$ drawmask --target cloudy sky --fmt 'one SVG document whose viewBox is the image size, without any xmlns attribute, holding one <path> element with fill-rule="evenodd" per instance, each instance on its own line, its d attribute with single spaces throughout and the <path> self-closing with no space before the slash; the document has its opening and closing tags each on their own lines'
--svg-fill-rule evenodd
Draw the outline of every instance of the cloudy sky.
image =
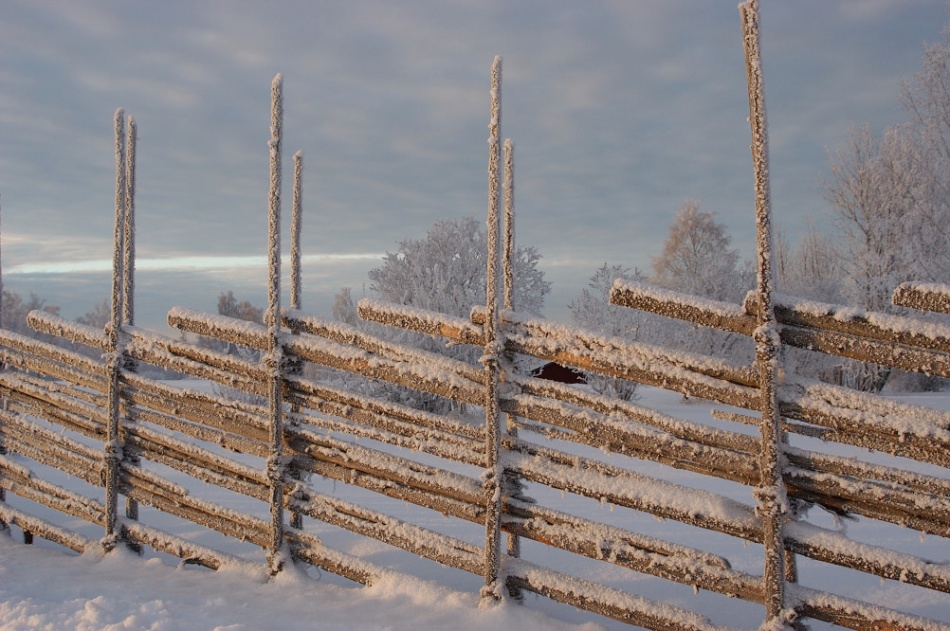
<svg viewBox="0 0 950 631">
<path fill-rule="evenodd" d="M 326 315 L 333 292 L 345 284 L 360 293 L 368 270 L 402 238 L 422 235 L 437 219 L 485 215 L 489 69 L 496 53 L 504 58 L 503 135 L 515 140 L 518 240 L 541 250 L 546 277 L 555 284 L 545 313 L 566 320 L 565 306 L 604 261 L 647 269 L 662 244 L 670 220 L 686 199 L 697 199 L 727 227 L 746 258 L 753 254 L 753 199 L 744 65 L 737 0 L 401 0 L 134 2 L 123 0 L 0 0 L 0 190 L 4 287 L 22 293 L 34 292 L 75 318 L 108 294 L 114 195 L 113 114 L 120 106 L 138 122 L 138 321 L 159 327 L 170 305 L 213 309 L 218 293 L 232 288 L 238 297 L 264 304 L 270 81 L 280 71 L 285 79 L 285 166 L 298 148 L 305 153 L 304 204 L 305 308 Z M 829 151 L 844 142 L 853 122 L 879 130 L 904 119 L 898 90 L 918 70 L 924 43 L 939 41 L 949 13 L 943 0 L 762 0 L 762 43 L 771 140 L 773 209 L 792 241 L 809 215 L 821 222 Z"/>
</svg>

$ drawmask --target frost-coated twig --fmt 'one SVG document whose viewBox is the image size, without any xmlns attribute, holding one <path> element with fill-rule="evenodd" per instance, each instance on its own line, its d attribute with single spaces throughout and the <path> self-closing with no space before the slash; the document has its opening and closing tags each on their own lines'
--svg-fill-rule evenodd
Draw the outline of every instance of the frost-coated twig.
<svg viewBox="0 0 950 631">
<path fill-rule="evenodd" d="M 501 137 L 501 79 L 502 61 L 500 56 L 496 56 L 491 69 L 491 96 L 488 176 L 489 180 L 487 277 L 486 286 L 488 319 L 485 325 L 485 351 L 482 359 L 486 373 L 485 408 L 486 430 L 486 453 L 487 467 L 483 475 L 485 491 L 487 498 L 484 574 L 485 583 L 481 593 L 483 602 L 499 599 L 500 547 L 503 469 L 500 462 L 501 429 L 497 398 L 498 378 L 498 357 L 500 346 L 497 341 L 498 304 L 498 243 L 499 229 Z"/>
<path fill-rule="evenodd" d="M 281 141 L 283 116 L 282 101 L 282 78 L 279 74 L 274 77 L 271 87 L 272 104 L 271 109 L 270 166 L 270 183 L 268 213 L 268 268 L 269 272 L 267 321 L 269 348 L 262 360 L 270 371 L 269 388 L 270 433 L 271 453 L 266 463 L 270 483 L 271 530 L 268 548 L 268 561 L 270 573 L 274 575 L 282 569 L 283 557 L 281 550 L 283 542 L 283 476 L 285 467 L 282 456 L 283 436 L 282 366 L 283 360 L 280 338 L 280 264 L 281 160 Z"/>
<path fill-rule="evenodd" d="M 126 216 L 127 174 L 124 115 L 120 108 L 115 115 L 116 181 L 115 194 L 115 212 L 112 281 L 111 316 L 107 331 L 108 340 L 107 365 L 109 386 L 108 401 L 108 424 L 104 449 L 105 481 L 106 533 L 102 543 L 105 550 L 111 550 L 115 545 L 118 533 L 116 529 L 119 476 L 119 466 L 123 456 L 119 434 L 120 412 L 120 377 L 122 366 L 122 350 L 120 344 L 120 333 L 123 312 L 124 238 Z"/>
<path fill-rule="evenodd" d="M 784 521 L 789 510 L 781 469 L 782 436 L 777 394 L 778 356 L 781 343 L 773 309 L 773 267 L 768 137 L 760 50 L 759 11 L 757 0 L 749 0 L 740 5 L 747 73 L 754 176 L 755 208 L 757 235 L 758 326 L 753 335 L 756 342 L 756 360 L 760 374 L 761 434 L 762 443 L 761 464 L 761 480 L 757 495 L 763 526 L 763 540 L 765 551 L 765 599 L 767 624 L 779 625 L 783 616 L 787 616 L 785 600 L 786 560 L 783 532 Z"/>
</svg>

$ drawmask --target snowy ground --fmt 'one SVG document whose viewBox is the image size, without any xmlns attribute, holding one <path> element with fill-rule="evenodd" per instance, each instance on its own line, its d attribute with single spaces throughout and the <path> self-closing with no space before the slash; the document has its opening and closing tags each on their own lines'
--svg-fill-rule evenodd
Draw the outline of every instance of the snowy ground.
<svg viewBox="0 0 950 631">
<path fill-rule="evenodd" d="M 508 604 L 486 610 L 478 607 L 479 578 L 426 561 L 382 544 L 307 519 L 306 527 L 330 546 L 404 573 L 388 577 L 371 588 L 360 588 L 337 577 L 311 569 L 289 571 L 267 583 L 262 562 L 256 569 L 230 568 L 216 572 L 177 564 L 175 559 L 148 551 L 143 559 L 124 551 L 105 557 L 92 553 L 79 556 L 37 538 L 34 546 L 22 546 L 15 528 L 14 537 L 0 536 L 0 629 L 317 629 L 456 629 L 626 629 L 626 625 L 527 594 L 524 606 Z M 761 622 L 762 612 L 758 606 L 663 581 L 599 562 L 590 561 L 532 542 L 525 542 L 524 555 L 527 559 L 647 597 L 665 601 L 709 616 L 715 623 L 754 629 Z M 529 495 L 569 512 L 724 555 L 736 569 L 761 575 L 762 548 L 719 535 L 551 490 L 529 487 Z M 897 584 L 803 559 L 800 565 L 802 583 L 950 623 L 950 595 Z M 948 540 L 868 520 L 842 522 L 815 508 L 807 518 L 820 526 L 847 530 L 850 537 L 938 561 L 950 562 Z M 376 509 L 474 543 L 482 543 L 483 532 L 477 526 L 327 480 L 311 479 L 309 483 L 320 491 L 368 504 Z M 261 563 L 261 551 L 142 507 L 142 521 L 210 547 Z M 747 488 L 649 463 L 637 463 L 640 472 L 752 502 Z M 678 395 L 644 387 L 642 403 L 676 416 L 712 423 L 709 405 L 685 401 Z M 266 506 L 212 487 L 198 489 L 189 481 L 190 490 L 245 512 L 266 515 Z M 950 409 L 950 393 L 906 398 L 940 409 Z M 836 451 L 892 464 L 891 458 L 833 447 Z M 76 521 L 65 524 L 94 539 L 103 533 Z M 581 453 L 619 464 L 621 457 L 575 447 Z M 46 517 L 41 509 L 9 496 L 11 503 Z M 925 466 L 926 472 L 947 478 L 947 470 Z M 813 629 L 827 628 L 814 622 Z"/>
</svg>

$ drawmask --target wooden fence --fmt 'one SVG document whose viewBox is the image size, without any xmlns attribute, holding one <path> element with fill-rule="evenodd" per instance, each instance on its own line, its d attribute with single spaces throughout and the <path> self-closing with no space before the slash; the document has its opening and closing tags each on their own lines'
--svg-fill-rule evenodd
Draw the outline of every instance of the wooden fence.
<svg viewBox="0 0 950 631">
<path fill-rule="evenodd" d="M 757 291 L 744 306 L 718 303 L 642 285 L 617 282 L 610 297 L 614 303 L 754 337 L 759 350 L 752 366 L 635 343 L 521 315 L 509 308 L 511 233 L 511 170 L 504 169 L 500 142 L 500 60 L 493 67 L 489 213 L 489 301 L 464 319 L 364 299 L 358 306 L 361 318 L 484 348 L 480 363 L 463 362 L 393 343 L 341 323 L 325 321 L 300 311 L 299 187 L 295 186 L 292 232 L 291 309 L 280 308 L 280 80 L 274 82 L 271 157 L 269 310 L 265 326 L 175 307 L 167 316 L 172 327 L 258 351 L 235 356 L 134 326 L 134 129 L 127 135 L 117 115 L 117 194 L 112 321 L 105 332 L 36 311 L 28 316 L 33 329 L 69 342 L 66 347 L 0 330 L 0 489 L 0 520 L 78 551 L 95 546 L 144 545 L 211 568 L 243 560 L 148 525 L 149 514 L 171 515 L 263 549 L 272 575 L 294 558 L 368 585 L 387 570 L 358 557 L 333 550 L 307 528 L 314 523 L 330 524 L 484 578 L 485 602 L 528 591 L 650 629 L 721 629 L 704 615 L 550 567 L 518 544 L 533 541 L 590 560 L 762 606 L 764 621 L 774 629 L 811 618 L 854 629 L 950 629 L 950 625 L 810 587 L 795 575 L 797 556 L 944 593 L 950 592 L 950 565 L 849 538 L 846 533 L 809 522 L 801 507 L 809 503 L 840 514 L 897 524 L 936 538 L 935 551 L 950 534 L 950 414 L 781 373 L 782 344 L 950 378 L 950 326 L 774 296 L 765 264 Z M 737 569 L 724 555 L 567 512 L 554 501 L 534 501 L 527 495 L 548 488 L 761 546 L 762 574 Z M 717 423 L 694 422 L 578 387 L 533 378 L 517 369 L 514 356 L 526 356 L 678 392 L 720 404 Z M 372 500 L 359 504 L 318 491 L 312 474 L 433 510 L 484 530 L 484 543 L 477 544 L 384 514 Z M 399 385 L 483 410 L 483 420 L 429 413 L 307 377 L 309 365 Z M 762 181 L 765 143 L 756 129 L 757 31 L 746 6 L 745 17 L 759 201 L 760 260 L 768 260 L 767 177 Z M 643 461 L 750 488 L 747 501 L 647 474 Z M 265 516 L 202 499 L 162 470 L 201 484 L 215 485 L 268 507 Z M 242 391 L 263 403 L 188 388 L 146 376 L 146 363 Z M 950 286 L 908 284 L 894 295 L 900 305 L 946 312 Z M 881 464 L 800 446 L 789 435 L 807 436 L 820 446 L 839 443 L 899 456 L 893 462 L 929 465 Z M 104 529 L 98 542 L 67 526 L 78 519 Z M 63 519 L 37 516 L 51 508 Z M 760 426 L 758 436 L 743 430 L 749 424 Z"/>
</svg>

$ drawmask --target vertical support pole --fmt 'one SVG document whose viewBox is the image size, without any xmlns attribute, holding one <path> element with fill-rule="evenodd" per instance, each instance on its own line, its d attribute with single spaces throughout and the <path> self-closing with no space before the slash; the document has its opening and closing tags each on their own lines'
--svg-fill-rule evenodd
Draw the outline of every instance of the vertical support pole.
<svg viewBox="0 0 950 631">
<path fill-rule="evenodd" d="M 298 151 L 293 155 L 294 165 L 294 170 L 291 227 L 291 253 L 290 257 L 291 269 L 291 284 L 290 309 L 299 311 L 302 307 L 301 231 L 302 227 L 302 179 L 303 157 L 302 151 Z M 291 511 L 290 524 L 292 528 L 299 529 L 303 527 L 303 514 L 298 510 L 292 507 Z M 298 360 L 287 370 L 299 375 L 301 369 L 301 364 Z M 301 411 L 300 405 L 295 401 L 290 408 L 295 415 Z M 294 469 L 291 474 L 294 478 L 299 479 L 299 473 Z"/>
<path fill-rule="evenodd" d="M 505 310 L 515 310 L 513 265 L 515 252 L 514 175 L 514 147 L 510 138 L 504 141 L 504 177 L 503 181 L 504 199 L 504 235 L 502 255 L 503 285 L 503 305 Z M 523 500 L 523 484 L 518 476 L 505 472 L 505 494 L 510 497 L 517 497 Z M 517 558 L 521 555 L 520 537 L 508 532 L 506 553 L 509 557 Z M 512 438 L 516 438 L 518 434 L 515 415 L 507 413 L 505 417 L 507 435 Z M 508 592 L 511 597 L 518 599 L 523 597 L 521 590 L 515 587 L 510 587 Z M 510 366 L 513 358 L 506 354 L 505 365 Z"/>
<path fill-rule="evenodd" d="M 294 310 L 301 310 L 302 304 L 301 246 L 302 210 L 302 179 L 303 157 L 302 151 L 298 151 L 293 155 L 294 167 L 291 230 L 291 252 L 290 256 L 291 270 L 291 283 L 290 308 Z"/>
<path fill-rule="evenodd" d="M 0 329 L 4 329 L 3 296 L 2 255 L 0 258 Z M 0 433 L 0 455 L 4 455 L 7 453 L 3 443 L 2 433 Z M 5 489 L 0 488 L 0 502 L 5 502 L 6 498 Z M 0 518 L 0 530 L 6 530 L 7 524 Z M 2 253 L 2 230 L 0 230 L 0 253 Z M 0 406 L 5 407 L 5 402 L 0 395 Z M 0 370 L 4 369 L 4 365 L 0 363 Z M 0 203 L 0 212 L 2 212 L 2 203 Z"/>
<path fill-rule="evenodd" d="M 125 216 L 126 212 L 126 164 L 124 114 L 121 108 L 115 113 L 115 137 L 116 171 L 114 239 L 111 308 L 111 316 L 107 331 L 108 421 L 106 443 L 104 448 L 105 488 L 105 514 L 106 526 L 102 546 L 107 552 L 115 547 L 118 538 L 117 529 L 117 512 L 119 477 L 122 452 L 119 433 L 120 413 L 120 377 L 122 358 L 120 335 L 123 307 L 123 294 L 122 290 Z"/>
<path fill-rule="evenodd" d="M 759 303 L 758 326 L 754 333 L 756 344 L 756 359 L 760 383 L 761 419 L 760 431 L 761 437 L 760 485 L 756 492 L 763 524 L 763 541 L 765 552 L 764 588 L 767 624 L 782 624 L 785 612 L 785 551 L 783 529 L 788 504 L 782 473 L 782 433 L 777 397 L 778 355 L 781 343 L 773 306 L 773 255 L 772 250 L 768 137 L 759 41 L 758 0 L 750 0 L 740 5 L 747 72 L 752 143 L 751 150 L 753 163 L 757 238 L 757 279 Z"/>
<path fill-rule="evenodd" d="M 282 569 L 284 561 L 281 551 L 283 544 L 283 481 L 284 465 L 283 460 L 282 401 L 282 348 L 280 342 L 280 261 L 281 257 L 280 238 L 281 184 L 282 84 L 282 77 L 278 73 L 272 81 L 271 92 L 272 100 L 269 148 L 270 152 L 270 179 L 268 213 L 268 267 L 269 271 L 267 323 L 269 327 L 269 349 L 262 359 L 269 372 L 269 402 L 271 453 L 267 461 L 267 471 L 270 484 L 271 526 L 271 539 L 268 552 L 269 573 L 274 576 Z"/>
<path fill-rule="evenodd" d="M 501 57 L 496 56 L 491 69 L 491 97 L 488 176 L 489 180 L 487 276 L 486 297 L 488 316 L 485 326 L 486 345 L 482 360 L 486 373 L 485 427 L 487 466 L 483 479 L 487 505 L 485 521 L 486 535 L 484 566 L 483 572 L 485 583 L 481 591 L 482 603 L 499 600 L 501 596 L 499 586 L 500 564 L 500 546 L 503 466 L 500 460 L 500 448 L 501 436 L 497 390 L 498 386 L 498 364 L 499 346 L 497 342 L 498 298 L 498 253 L 500 190 L 499 182 L 501 151 L 500 137 L 501 127 Z"/>
<path fill-rule="evenodd" d="M 122 323 L 130 326 L 134 325 L 135 314 L 134 309 L 135 277 L 135 178 L 137 127 L 133 117 L 129 116 L 127 120 L 127 137 L 125 203 L 124 229 L 122 301 L 123 308 Z M 138 503 L 130 498 L 126 498 L 126 517 L 131 520 L 138 520 Z M 130 401 L 125 401 L 126 411 L 126 423 L 135 422 L 134 407 Z M 136 453 L 128 452 L 124 458 L 131 464 L 138 465 L 140 460 Z M 137 371 L 137 362 L 132 359 L 127 359 L 127 369 L 133 372 Z M 136 551 L 142 551 L 138 545 L 132 543 L 129 547 Z"/>
</svg>

